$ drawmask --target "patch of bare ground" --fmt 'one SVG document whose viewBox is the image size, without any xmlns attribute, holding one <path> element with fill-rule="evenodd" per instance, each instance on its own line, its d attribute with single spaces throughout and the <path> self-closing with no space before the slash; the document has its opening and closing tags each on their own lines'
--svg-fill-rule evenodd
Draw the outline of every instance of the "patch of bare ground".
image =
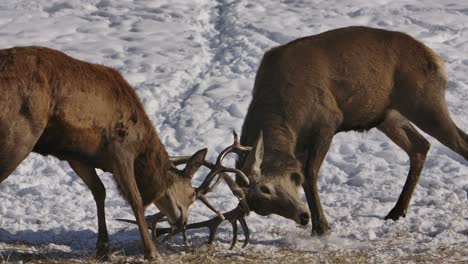
<svg viewBox="0 0 468 264">
<path fill-rule="evenodd" d="M 389 247 L 375 247 L 363 249 L 345 250 L 331 250 L 320 252 L 301 251 L 285 247 L 274 247 L 270 246 L 263 249 L 249 250 L 249 248 L 230 251 L 226 249 L 226 245 L 216 244 L 212 246 L 188 247 L 165 247 L 161 249 L 163 253 L 161 261 L 148 262 L 143 260 L 139 243 L 130 242 L 122 250 L 113 251 L 110 262 L 99 262 L 93 258 L 93 252 L 75 253 L 52 250 L 48 247 L 34 246 L 32 250 L 30 245 L 20 243 L 0 248 L 1 259 L 0 263 L 51 263 L 55 264 L 76 263 L 127 263 L 131 264 L 142 263 L 187 263 L 192 264 L 197 263 L 216 263 L 229 264 L 233 263 L 252 264 L 263 263 L 267 264 L 286 263 L 332 263 L 336 264 L 347 263 L 468 263 L 468 250 L 466 245 L 457 245 L 443 246 L 425 251 L 417 254 L 395 254 L 395 250 L 402 250 Z"/>
</svg>

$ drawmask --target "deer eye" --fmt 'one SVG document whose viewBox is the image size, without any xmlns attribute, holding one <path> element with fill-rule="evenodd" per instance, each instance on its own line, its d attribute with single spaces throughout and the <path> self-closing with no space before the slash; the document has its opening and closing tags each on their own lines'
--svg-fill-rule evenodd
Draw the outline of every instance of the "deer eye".
<svg viewBox="0 0 468 264">
<path fill-rule="evenodd" d="M 271 195 L 271 191 L 266 185 L 262 185 L 261 187 L 260 185 L 260 191 L 265 194 Z"/>
<path fill-rule="evenodd" d="M 290 177 L 293 182 L 297 185 L 302 185 L 303 183 L 303 178 L 301 174 L 297 173 L 292 173 Z"/>
</svg>

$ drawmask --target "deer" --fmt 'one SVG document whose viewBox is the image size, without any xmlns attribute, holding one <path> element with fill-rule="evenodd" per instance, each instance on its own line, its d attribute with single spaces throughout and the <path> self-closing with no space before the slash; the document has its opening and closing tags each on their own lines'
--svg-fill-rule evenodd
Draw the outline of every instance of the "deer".
<svg viewBox="0 0 468 264">
<path fill-rule="evenodd" d="M 4 181 L 31 152 L 53 156 L 68 163 L 90 190 L 96 203 L 98 226 L 98 236 L 96 246 L 96 257 L 100 260 L 109 259 L 109 242 L 104 209 L 106 193 L 104 185 L 96 173 L 96 168 L 112 173 L 121 194 L 129 203 L 136 218 L 144 250 L 144 259 L 153 259 L 161 257 L 150 237 L 144 214 L 145 209 L 151 204 L 155 205 L 172 227 L 180 229 L 187 224 L 189 206 L 198 198 L 191 184 L 191 178 L 205 161 L 207 149 L 201 149 L 185 160 L 186 167 L 180 169 L 172 162 L 159 138 L 136 93 L 118 71 L 106 66 L 85 62 L 71 57 L 60 51 L 44 47 L 29 46 L 4 49 L 0 50 L 0 87 L 2 94 L 0 101 L 0 147 L 0 183 Z"/>
<path fill-rule="evenodd" d="M 248 204 L 251 210 L 261 215 L 277 214 L 305 225 L 309 219 L 298 191 L 301 186 L 304 191 L 311 216 L 312 235 L 323 235 L 329 233 L 330 228 L 321 205 L 317 183 L 319 171 L 335 135 L 340 132 L 355 131 L 361 132 L 376 128 L 382 132 L 409 156 L 410 166 L 403 189 L 395 205 L 384 218 L 395 220 L 405 217 L 412 196 L 424 165 L 430 144 L 415 126 L 436 139 L 468 161 L 468 136 L 451 119 L 445 99 L 447 77 L 443 61 L 433 50 L 405 33 L 373 28 L 353 26 L 331 30 L 320 34 L 297 39 L 281 46 L 275 47 L 265 53 L 256 74 L 251 101 L 242 128 L 240 143 L 254 148 L 239 158 L 236 165 L 249 177 L 250 182 L 248 186 L 239 182 L 240 186 L 245 189 Z"/>
<path fill-rule="evenodd" d="M 341 132 L 354 131 L 362 132 L 375 128 L 382 132 L 409 156 L 410 166 L 405 184 L 395 205 L 385 217 L 395 221 L 405 216 L 412 196 L 423 168 L 430 144 L 415 126 L 436 139 L 444 145 L 468 160 L 468 136 L 451 119 L 445 99 L 445 89 L 447 78 L 443 61 L 433 50 L 405 33 L 374 28 L 353 26 L 331 30 L 320 34 L 298 39 L 284 45 L 273 48 L 264 54 L 256 75 L 251 101 L 242 128 L 240 142 L 235 142 L 233 149 L 239 155 L 235 166 L 248 177 L 249 185 L 236 176 L 237 188 L 241 190 L 242 198 L 247 204 L 203 222 L 190 224 L 185 228 L 190 229 L 209 227 L 210 233 L 208 243 L 212 243 L 217 228 L 222 221 L 227 220 L 232 223 L 234 231 L 232 248 L 237 238 L 236 220 L 242 219 L 252 211 L 260 215 L 277 214 L 304 226 L 308 224 L 310 217 L 312 224 L 311 235 L 323 236 L 331 231 L 320 202 L 317 183 L 320 168 L 330 147 L 334 135 Z M 307 205 L 302 202 L 299 192 L 301 186 L 305 192 Z M 246 238 L 244 246 L 248 243 L 249 229 L 241 222 Z M 159 236 L 172 230 L 162 228 L 155 231 Z"/>
</svg>

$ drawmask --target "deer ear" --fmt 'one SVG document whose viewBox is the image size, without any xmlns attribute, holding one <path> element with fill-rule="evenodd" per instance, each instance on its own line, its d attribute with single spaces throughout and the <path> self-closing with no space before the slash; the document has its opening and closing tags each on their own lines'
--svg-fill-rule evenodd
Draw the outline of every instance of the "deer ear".
<svg viewBox="0 0 468 264">
<path fill-rule="evenodd" d="M 250 179 L 254 176 L 258 176 L 261 174 L 260 165 L 262 164 L 264 152 L 263 133 L 261 130 L 255 144 L 253 148 L 249 153 L 247 157 L 243 167 L 242 166 L 242 171 L 246 172 Z"/>
<path fill-rule="evenodd" d="M 184 177 L 192 178 L 193 176 L 196 172 L 203 164 L 205 160 L 205 157 L 207 153 L 207 148 L 205 148 L 198 151 L 190 157 L 184 169 L 183 168 L 183 173 Z"/>
</svg>

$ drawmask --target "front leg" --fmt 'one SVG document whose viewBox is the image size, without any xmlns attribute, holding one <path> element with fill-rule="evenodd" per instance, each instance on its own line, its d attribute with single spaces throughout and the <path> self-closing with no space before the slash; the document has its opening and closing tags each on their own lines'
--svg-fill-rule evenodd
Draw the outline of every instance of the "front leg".
<svg viewBox="0 0 468 264">
<path fill-rule="evenodd" d="M 150 260 L 160 258 L 160 256 L 151 238 L 145 218 L 144 213 L 144 208 L 141 195 L 138 189 L 135 178 L 133 164 L 135 159 L 129 158 L 124 149 L 122 150 L 118 149 L 114 151 L 115 155 L 113 169 L 113 174 L 121 191 L 131 206 L 134 213 L 137 224 L 139 228 L 141 238 L 144 248 L 144 254 L 145 258 Z"/>
<path fill-rule="evenodd" d="M 329 149 L 334 133 L 335 132 L 325 130 L 322 132 L 317 134 L 313 140 L 308 150 L 308 154 L 305 167 L 305 181 L 303 185 L 311 214 L 312 224 L 312 234 L 323 235 L 327 233 L 330 229 L 322 208 L 319 196 L 317 184 L 319 174 L 319 170 L 324 159 Z"/>
</svg>

